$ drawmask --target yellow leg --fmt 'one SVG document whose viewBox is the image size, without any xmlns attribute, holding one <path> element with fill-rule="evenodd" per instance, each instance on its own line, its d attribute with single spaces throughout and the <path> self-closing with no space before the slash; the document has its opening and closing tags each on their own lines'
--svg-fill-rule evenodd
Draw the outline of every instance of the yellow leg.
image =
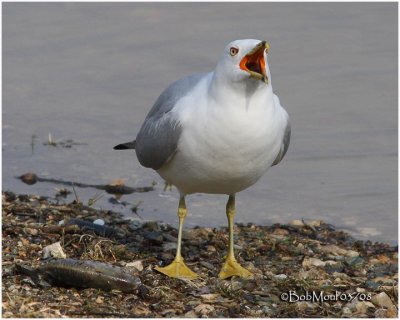
<svg viewBox="0 0 400 320">
<path fill-rule="evenodd" d="M 155 269 L 160 272 L 170 277 L 188 279 L 193 279 L 197 278 L 197 274 L 195 273 L 187 267 L 181 255 L 181 246 L 183 225 L 187 212 L 185 201 L 185 199 L 182 194 L 179 203 L 178 213 L 179 221 L 178 242 L 176 256 L 172 263 L 165 267 L 156 267 Z"/>
<path fill-rule="evenodd" d="M 230 195 L 227 204 L 226 208 L 226 212 L 228 220 L 229 232 L 229 242 L 228 253 L 226 257 L 226 260 L 219 274 L 219 278 L 223 279 L 234 276 L 238 276 L 244 278 L 250 278 L 254 275 L 243 267 L 236 261 L 234 254 L 234 250 L 233 237 L 234 232 L 233 228 L 234 224 L 235 208 L 235 195 Z"/>
</svg>

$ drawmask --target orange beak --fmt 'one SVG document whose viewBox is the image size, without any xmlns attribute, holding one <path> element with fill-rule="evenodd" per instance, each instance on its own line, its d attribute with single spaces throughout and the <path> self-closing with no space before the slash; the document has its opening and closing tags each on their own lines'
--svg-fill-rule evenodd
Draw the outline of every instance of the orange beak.
<svg viewBox="0 0 400 320">
<path fill-rule="evenodd" d="M 266 69 L 266 63 L 264 57 L 264 53 L 265 49 L 268 55 L 270 47 L 268 42 L 262 41 L 253 49 L 245 56 L 241 60 L 239 65 L 241 69 L 249 73 L 251 77 L 261 80 L 267 84 L 268 84 L 268 79 Z"/>
</svg>

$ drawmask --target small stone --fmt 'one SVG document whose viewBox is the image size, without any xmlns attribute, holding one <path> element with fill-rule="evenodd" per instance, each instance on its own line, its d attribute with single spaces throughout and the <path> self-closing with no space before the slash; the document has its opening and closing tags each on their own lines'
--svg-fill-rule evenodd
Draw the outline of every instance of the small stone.
<svg viewBox="0 0 400 320">
<path fill-rule="evenodd" d="M 375 318 L 381 318 L 379 319 L 386 318 L 387 311 L 388 310 L 384 308 L 380 308 L 376 310 L 374 314 Z"/>
<path fill-rule="evenodd" d="M 165 317 L 168 316 L 174 315 L 176 312 L 176 310 L 174 309 L 166 309 L 162 311 L 161 314 L 161 315 Z"/>
<path fill-rule="evenodd" d="M 378 256 L 377 255 L 377 259 L 378 259 L 380 263 L 385 264 L 387 264 L 391 262 L 391 259 L 388 257 L 382 254 Z"/>
<path fill-rule="evenodd" d="M 211 302 L 209 301 L 214 301 L 221 296 L 218 294 L 208 293 L 210 294 L 204 294 L 200 295 L 201 298 L 206 301 Z"/>
<path fill-rule="evenodd" d="M 103 219 L 95 219 L 97 220 L 93 221 L 93 225 L 94 224 L 102 226 L 106 223 L 105 222 Z"/>
<path fill-rule="evenodd" d="M 38 199 L 30 199 L 30 205 L 34 207 L 36 207 L 40 206 L 40 203 Z"/>
<path fill-rule="evenodd" d="M 201 316 L 205 316 L 207 315 L 215 310 L 213 306 L 208 304 L 201 304 L 196 307 L 195 307 L 194 311 L 198 314 L 203 315 Z"/>
<path fill-rule="evenodd" d="M 126 267 L 132 267 L 138 270 L 138 271 L 142 271 L 144 269 L 142 260 L 135 260 L 137 261 L 130 262 L 126 264 Z"/>
<path fill-rule="evenodd" d="M 25 173 L 19 177 L 23 182 L 29 185 L 32 185 L 36 183 L 37 181 L 37 175 L 33 173 Z"/>
<path fill-rule="evenodd" d="M 143 234 L 144 238 L 155 244 L 162 244 L 163 242 L 163 234 L 160 232 L 152 231 L 150 232 L 146 232 Z"/>
<path fill-rule="evenodd" d="M 206 268 L 210 270 L 213 270 L 214 268 L 214 266 L 210 263 L 206 261 L 200 261 L 200 264 Z"/>
<path fill-rule="evenodd" d="M 392 305 L 392 306 L 388 308 L 386 313 L 386 317 L 391 318 L 397 318 L 398 316 L 398 311 L 395 305 Z"/>
<path fill-rule="evenodd" d="M 144 223 L 143 223 L 142 227 L 145 229 L 146 229 L 150 231 L 158 231 L 160 230 L 159 225 L 157 221 L 148 221 Z"/>
<path fill-rule="evenodd" d="M 104 302 L 104 297 L 100 296 L 98 296 L 95 301 L 97 304 L 103 304 Z"/>
<path fill-rule="evenodd" d="M 161 260 L 166 261 L 171 261 L 173 260 L 175 256 L 172 253 L 168 252 L 164 252 L 160 254 L 160 256 Z"/>
<path fill-rule="evenodd" d="M 190 230 L 185 229 L 187 230 L 184 229 L 182 232 L 182 239 L 185 240 L 190 240 L 196 238 L 193 233 L 193 231 L 189 229 Z"/>
<path fill-rule="evenodd" d="M 289 234 L 289 231 L 285 229 L 279 228 L 278 228 L 274 230 L 273 234 L 276 235 L 281 236 L 285 236 Z"/>
<path fill-rule="evenodd" d="M 206 249 L 207 249 L 208 252 L 214 252 L 212 253 L 216 252 L 216 248 L 214 246 L 210 245 L 208 245 Z"/>
<path fill-rule="evenodd" d="M 335 245 L 325 245 L 327 246 L 322 246 L 320 247 L 320 251 L 326 253 L 326 254 L 339 255 L 345 255 L 347 250 L 341 248 Z"/>
<path fill-rule="evenodd" d="M 357 303 L 356 304 L 355 308 L 357 312 L 357 313 L 364 314 L 366 313 L 369 307 L 375 308 L 375 306 L 370 302 L 365 301 L 361 301 Z"/>
<path fill-rule="evenodd" d="M 325 223 L 321 220 L 314 220 L 310 222 L 307 224 L 313 227 L 320 227 L 321 225 L 321 224 Z"/>
<path fill-rule="evenodd" d="M 349 258 L 345 260 L 345 262 L 348 266 L 353 268 L 357 268 L 363 265 L 365 260 L 358 256 L 354 256 L 356 257 L 349 257 Z"/>
<path fill-rule="evenodd" d="M 67 257 L 62 248 L 60 242 L 57 242 L 43 248 L 43 258 L 47 258 L 51 257 L 64 259 Z"/>
<path fill-rule="evenodd" d="M 142 222 L 139 220 L 132 220 L 131 222 L 130 220 L 128 227 L 131 231 L 135 231 L 142 228 Z"/>
<path fill-rule="evenodd" d="M 177 243 L 175 242 L 166 242 L 165 244 L 164 242 L 162 246 L 164 251 L 175 250 L 177 247 Z"/>
<path fill-rule="evenodd" d="M 175 242 L 175 244 L 178 240 L 177 238 L 167 233 L 164 233 L 163 236 L 164 240 L 171 242 Z"/>
<path fill-rule="evenodd" d="M 313 267 L 311 266 L 320 267 L 324 267 L 326 263 L 323 261 L 319 259 L 315 258 L 309 258 L 307 257 L 303 260 L 302 265 L 303 267 L 308 268 Z"/>
<path fill-rule="evenodd" d="M 373 281 L 369 280 L 368 279 L 365 283 L 366 286 L 371 289 L 377 289 L 379 286 L 379 284 Z"/>
<path fill-rule="evenodd" d="M 344 269 L 344 267 L 342 263 L 341 262 L 337 262 L 329 261 L 330 262 L 325 265 L 325 270 L 330 274 L 337 272 L 339 273 L 343 271 Z"/>
<path fill-rule="evenodd" d="M 184 316 L 186 318 L 196 318 L 198 317 L 195 311 L 193 310 L 191 310 L 187 312 Z"/>
<path fill-rule="evenodd" d="M 144 285 L 140 285 L 138 288 L 138 296 L 143 299 L 147 299 L 150 292 L 150 290 Z"/>
<path fill-rule="evenodd" d="M 300 243 L 297 245 L 297 249 L 301 251 L 304 250 L 305 247 L 304 244 Z"/>
<path fill-rule="evenodd" d="M 292 220 L 290 223 L 290 225 L 300 227 L 304 227 L 304 223 L 300 220 Z"/>
<path fill-rule="evenodd" d="M 343 315 L 351 315 L 352 313 L 351 309 L 348 307 L 343 307 L 342 310 Z"/>
<path fill-rule="evenodd" d="M 287 275 L 285 274 L 280 274 L 276 275 L 273 277 L 279 280 L 283 280 L 287 278 Z"/>
<path fill-rule="evenodd" d="M 308 305 L 307 302 L 303 301 L 299 301 L 301 302 L 297 302 L 296 305 L 296 309 L 300 312 L 304 313 L 307 308 Z"/>
<path fill-rule="evenodd" d="M 29 228 L 25 228 L 26 233 L 30 234 L 31 235 L 36 236 L 38 234 L 38 230 L 37 229 Z"/>
<path fill-rule="evenodd" d="M 347 250 L 345 255 L 348 257 L 354 257 L 359 256 L 359 253 L 357 251 L 351 250 Z"/>
<path fill-rule="evenodd" d="M 393 303 L 389 297 L 385 292 L 382 292 L 378 294 L 373 296 L 371 300 L 372 303 L 380 307 L 384 307 L 388 308 L 392 306 L 393 304 Z"/>
</svg>

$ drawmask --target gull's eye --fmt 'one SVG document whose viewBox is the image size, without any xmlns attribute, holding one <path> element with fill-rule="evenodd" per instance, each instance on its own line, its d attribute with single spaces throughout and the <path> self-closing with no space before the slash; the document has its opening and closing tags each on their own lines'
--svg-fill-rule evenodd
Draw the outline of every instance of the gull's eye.
<svg viewBox="0 0 400 320">
<path fill-rule="evenodd" d="M 230 50 L 230 54 L 231 56 L 235 56 L 239 51 L 239 49 L 235 47 L 231 47 Z"/>
</svg>

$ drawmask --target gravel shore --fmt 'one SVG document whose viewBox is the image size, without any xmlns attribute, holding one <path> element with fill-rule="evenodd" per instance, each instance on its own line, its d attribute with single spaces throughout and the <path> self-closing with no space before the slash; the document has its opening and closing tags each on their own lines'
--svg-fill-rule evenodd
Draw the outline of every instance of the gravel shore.
<svg viewBox="0 0 400 320">
<path fill-rule="evenodd" d="M 248 280 L 234 278 L 220 281 L 218 274 L 223 262 L 227 247 L 228 235 L 226 228 L 197 228 L 185 230 L 183 242 L 183 255 L 190 268 L 201 276 L 198 280 L 188 281 L 168 278 L 154 270 L 154 266 L 168 264 L 174 258 L 177 234 L 176 228 L 159 222 L 128 219 L 115 212 L 96 210 L 78 203 L 60 204 L 45 198 L 33 195 L 18 195 L 5 191 L 2 201 L 2 251 L 3 317 L 255 317 L 397 317 L 398 299 L 398 248 L 387 244 L 358 241 L 347 234 L 321 221 L 305 221 L 295 220 L 287 225 L 260 226 L 252 224 L 235 226 L 235 242 L 237 258 L 243 266 L 253 272 L 255 278 Z M 102 266 L 101 262 L 125 272 L 136 284 L 129 293 L 115 288 L 109 291 L 95 283 L 73 284 L 74 273 L 60 280 L 64 285 L 55 285 L 34 274 L 51 262 L 59 263 L 66 258 L 70 261 L 94 261 Z M 99 219 L 105 221 L 103 225 L 92 222 Z M 23 271 L 28 269 L 33 270 L 33 275 Z"/>
</svg>

